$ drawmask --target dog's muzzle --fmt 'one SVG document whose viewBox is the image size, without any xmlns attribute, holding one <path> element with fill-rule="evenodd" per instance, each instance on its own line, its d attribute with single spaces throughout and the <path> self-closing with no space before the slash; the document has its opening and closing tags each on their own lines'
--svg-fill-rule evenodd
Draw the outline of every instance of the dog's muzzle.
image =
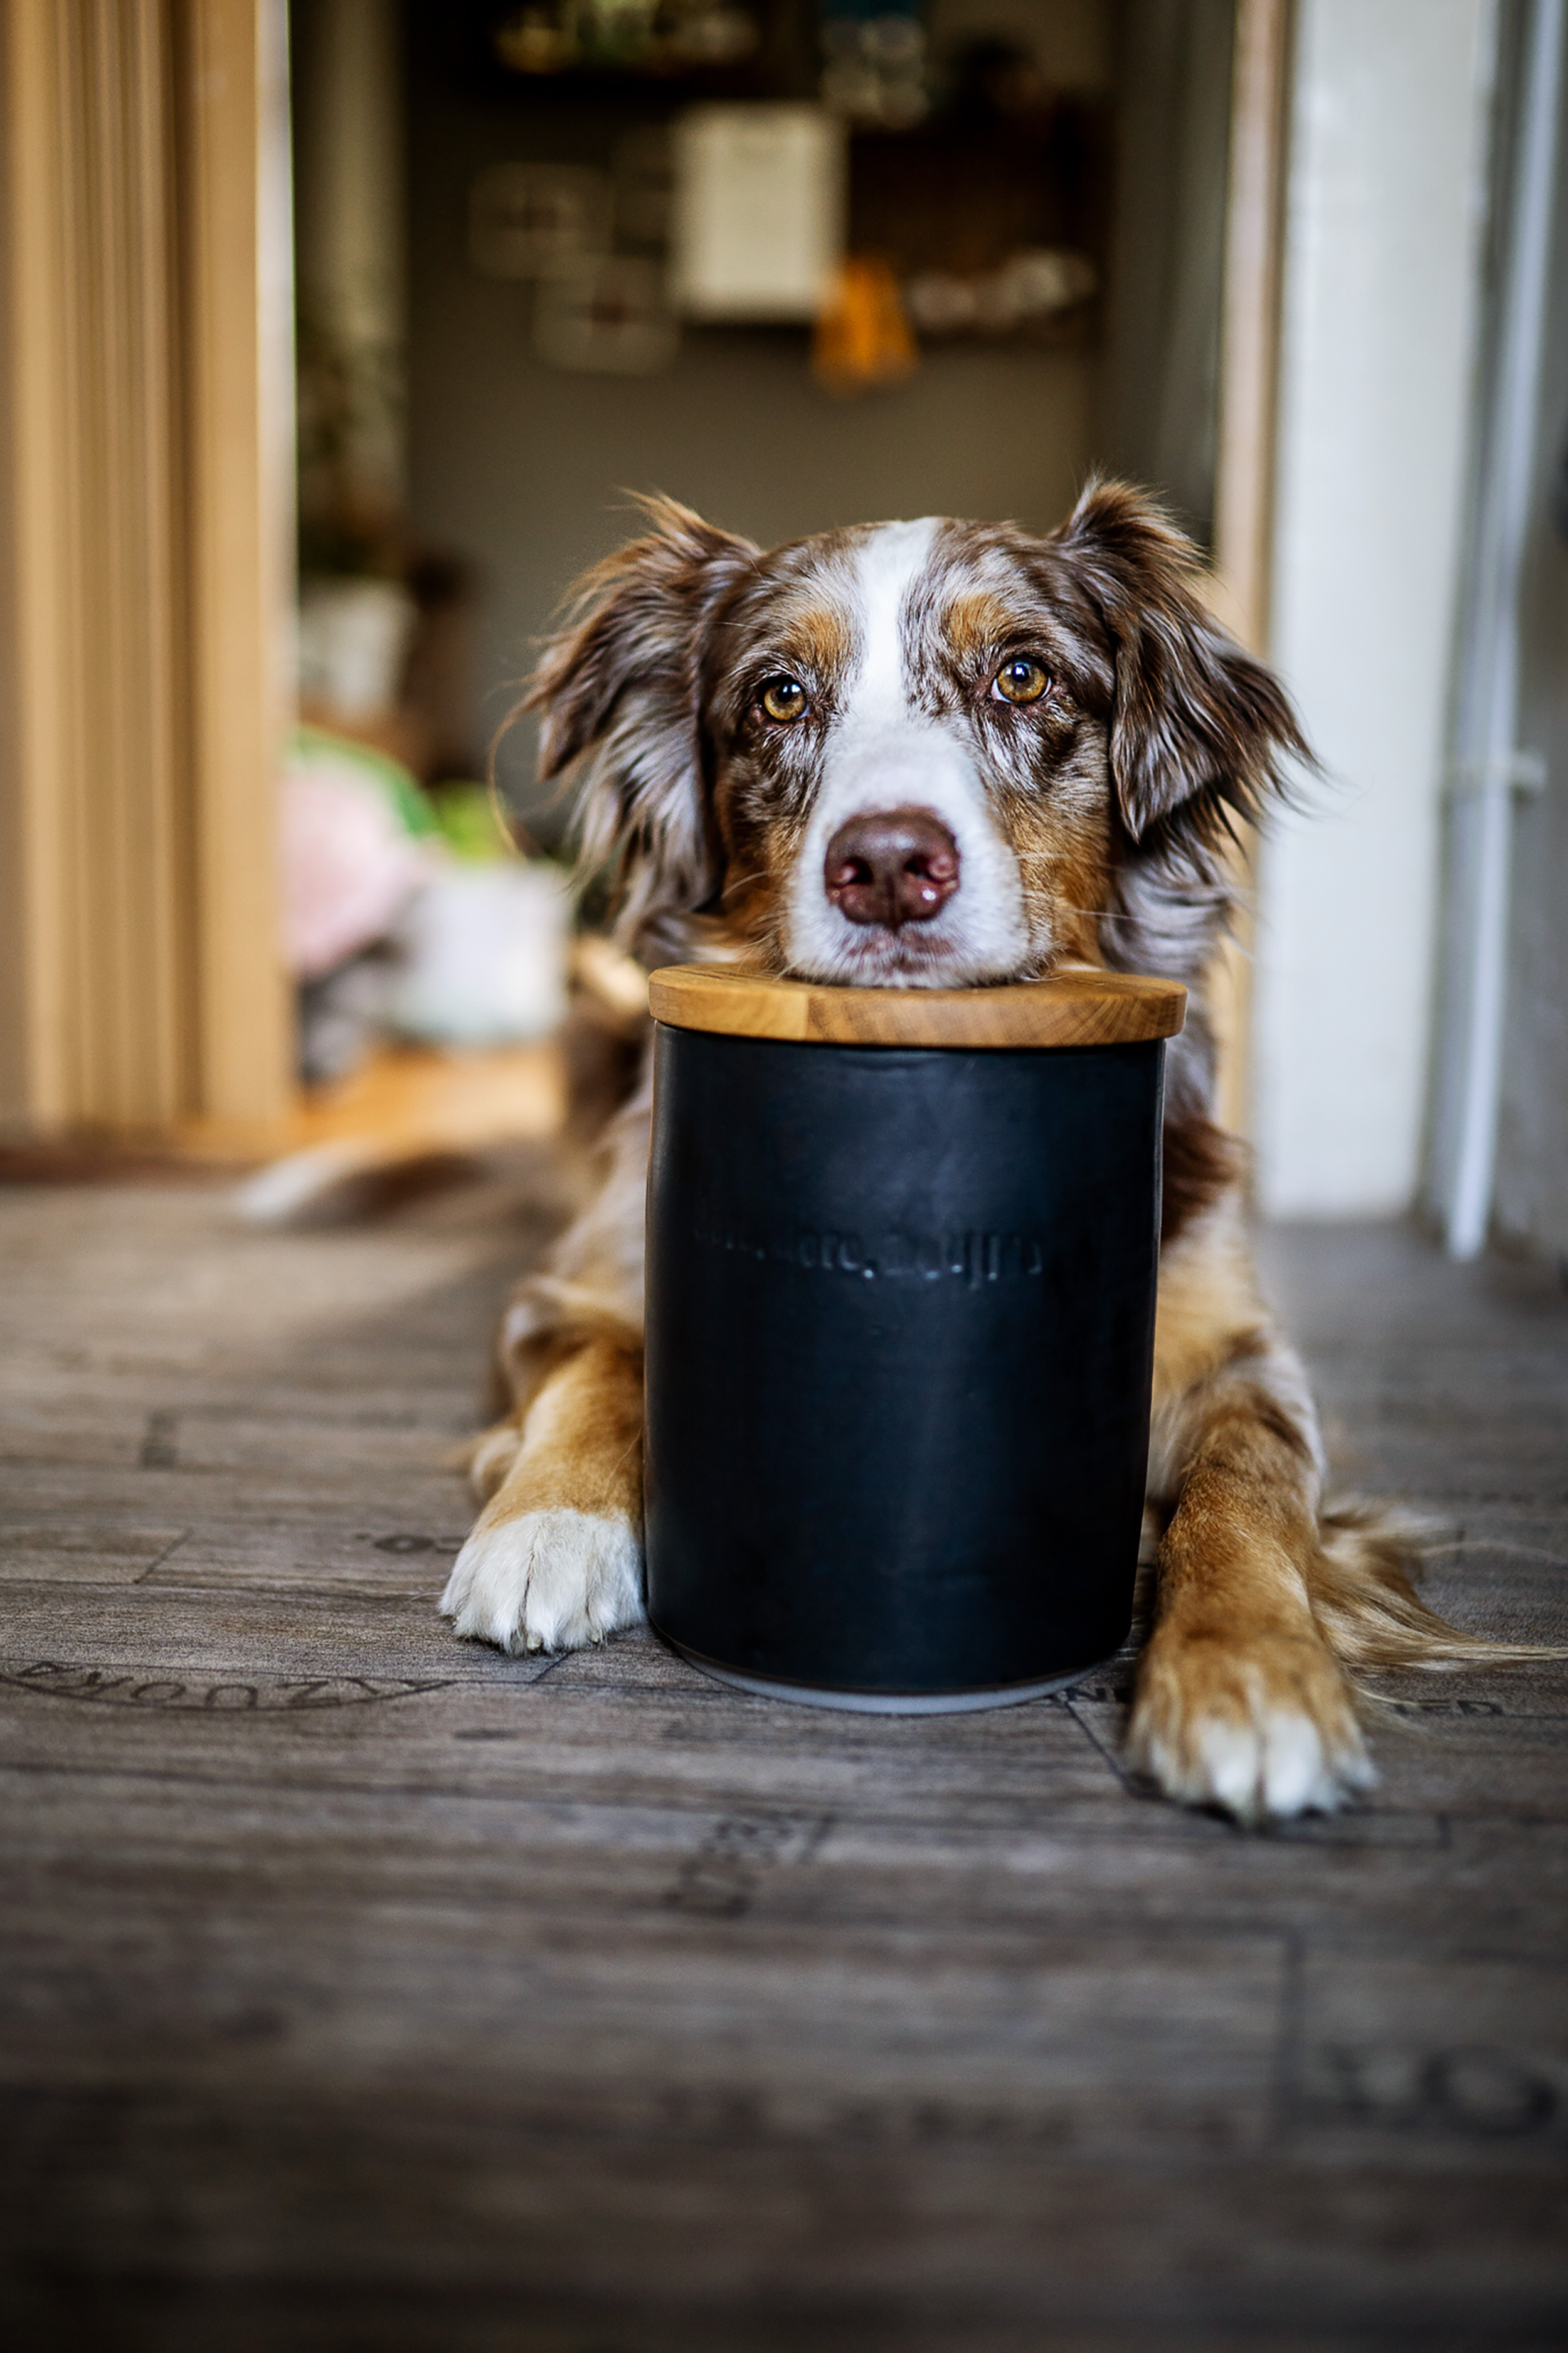
<svg viewBox="0 0 1568 2353">
<path fill-rule="evenodd" d="M 830 841 L 824 862 L 824 885 L 828 900 L 853 923 L 897 931 L 906 924 L 929 922 L 940 913 L 959 886 L 960 855 L 952 832 L 932 811 L 916 807 L 856 816 L 839 828 Z"/>
</svg>

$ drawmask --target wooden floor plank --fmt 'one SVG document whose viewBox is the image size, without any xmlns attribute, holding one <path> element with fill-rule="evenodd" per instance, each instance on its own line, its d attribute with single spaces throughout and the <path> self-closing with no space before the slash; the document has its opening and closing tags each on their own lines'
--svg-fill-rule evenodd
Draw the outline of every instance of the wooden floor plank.
<svg viewBox="0 0 1568 2353">
<path fill-rule="evenodd" d="M 491 1318 L 567 1190 L 538 1153 L 475 1187 L 371 1227 L 290 1236 L 242 1229 L 216 1186 L 0 1189 L 0 2215 L 16 2342 L 155 2352 L 588 2353 L 1542 2353 L 1568 2339 L 1568 1672 L 1561 1662 L 1386 1681 L 1371 1725 L 1381 1781 L 1355 1811 L 1256 1836 L 1155 1801 L 1122 1767 L 1128 1662 L 1029 1706 L 959 1718 L 860 1718 L 748 1698 L 704 1679 L 642 1630 L 560 1662 L 455 1642 L 436 1606 L 469 1512 L 451 1450 L 478 1419 Z M 1464 1623 L 1525 1640 L 1568 1639 L 1568 1298 L 1526 1267 L 1452 1268 L 1398 1229 L 1267 1234 L 1265 1267 L 1311 1359 L 1346 1484 L 1404 1494 L 1439 1525 L 1427 1591 Z"/>
<path fill-rule="evenodd" d="M 0 1582 L 37 1581 L 89 1585 L 137 1583 L 147 1577 L 181 1542 L 186 1531 L 180 1527 L 140 1528 L 111 1520 L 71 1523 L 60 1520 L 30 1525 L 25 1517 L 17 1525 L 0 1514 Z"/>
</svg>

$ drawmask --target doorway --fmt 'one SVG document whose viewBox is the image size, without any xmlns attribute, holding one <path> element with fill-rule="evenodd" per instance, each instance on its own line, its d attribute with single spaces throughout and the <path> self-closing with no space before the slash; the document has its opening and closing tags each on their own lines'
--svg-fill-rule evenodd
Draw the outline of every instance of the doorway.
<svg viewBox="0 0 1568 2353">
<path fill-rule="evenodd" d="M 434 803 L 471 812 L 490 762 L 510 823 L 545 857 L 563 849 L 571 809 L 534 786 L 534 730 L 503 725 L 534 648 L 570 583 L 637 530 L 636 493 L 661 491 L 763 545 L 852 521 L 941 512 L 1053 526 L 1096 467 L 1154 488 L 1211 558 L 1223 523 L 1221 406 L 1247 464 L 1265 469 L 1266 401 L 1221 401 L 1227 360 L 1268 375 L 1271 190 L 1284 11 L 1221 0 L 933 0 L 921 11 L 773 0 L 653 7 L 298 0 L 292 21 L 300 375 L 301 681 L 307 717 L 400 762 Z M 838 174 L 839 252 L 884 294 L 890 313 L 848 372 L 764 255 L 719 299 L 690 299 L 690 142 L 742 125 L 757 138 L 813 132 L 818 174 Z M 1247 191 L 1250 249 L 1227 247 L 1237 154 L 1263 181 Z M 1232 458 L 1229 508 L 1255 527 Z M 1251 148 L 1232 134 L 1236 90 Z M 768 201 L 791 202 L 788 170 Z"/>
</svg>

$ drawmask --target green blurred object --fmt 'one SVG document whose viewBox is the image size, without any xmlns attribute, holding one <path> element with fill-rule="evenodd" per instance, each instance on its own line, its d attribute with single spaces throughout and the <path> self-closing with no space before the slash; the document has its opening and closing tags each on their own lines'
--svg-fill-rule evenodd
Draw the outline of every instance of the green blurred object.
<svg viewBox="0 0 1568 2353">
<path fill-rule="evenodd" d="M 430 797 L 410 770 L 399 761 L 362 742 L 319 726 L 301 724 L 294 730 L 295 754 L 305 759 L 326 753 L 356 767 L 375 780 L 387 795 L 405 831 L 416 839 L 436 836 L 443 830 Z M 483 786 L 461 788 L 483 794 Z"/>
<path fill-rule="evenodd" d="M 427 795 L 438 836 L 456 857 L 467 862 L 484 863 L 514 857 L 518 852 L 489 787 L 477 782 L 442 784 Z"/>
</svg>

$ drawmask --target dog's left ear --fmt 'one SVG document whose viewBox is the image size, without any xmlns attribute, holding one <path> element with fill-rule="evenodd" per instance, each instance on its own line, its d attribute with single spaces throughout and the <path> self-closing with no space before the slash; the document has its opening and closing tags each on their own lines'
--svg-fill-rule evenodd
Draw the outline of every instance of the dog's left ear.
<svg viewBox="0 0 1568 2353">
<path fill-rule="evenodd" d="M 1293 758 L 1310 767 L 1312 757 L 1289 698 L 1270 671 L 1236 643 L 1202 607 L 1193 586 L 1202 564 L 1197 551 L 1146 495 L 1121 483 L 1091 481 L 1066 523 L 1047 543 L 1068 561 L 1070 578 L 1097 617 L 1108 640 L 1114 673 L 1110 744 L 1111 771 L 1124 825 L 1134 842 L 1179 812 L 1187 831 L 1210 843 L 1229 828 L 1230 812 L 1252 819 L 1279 784 L 1282 762 Z"/>
</svg>

